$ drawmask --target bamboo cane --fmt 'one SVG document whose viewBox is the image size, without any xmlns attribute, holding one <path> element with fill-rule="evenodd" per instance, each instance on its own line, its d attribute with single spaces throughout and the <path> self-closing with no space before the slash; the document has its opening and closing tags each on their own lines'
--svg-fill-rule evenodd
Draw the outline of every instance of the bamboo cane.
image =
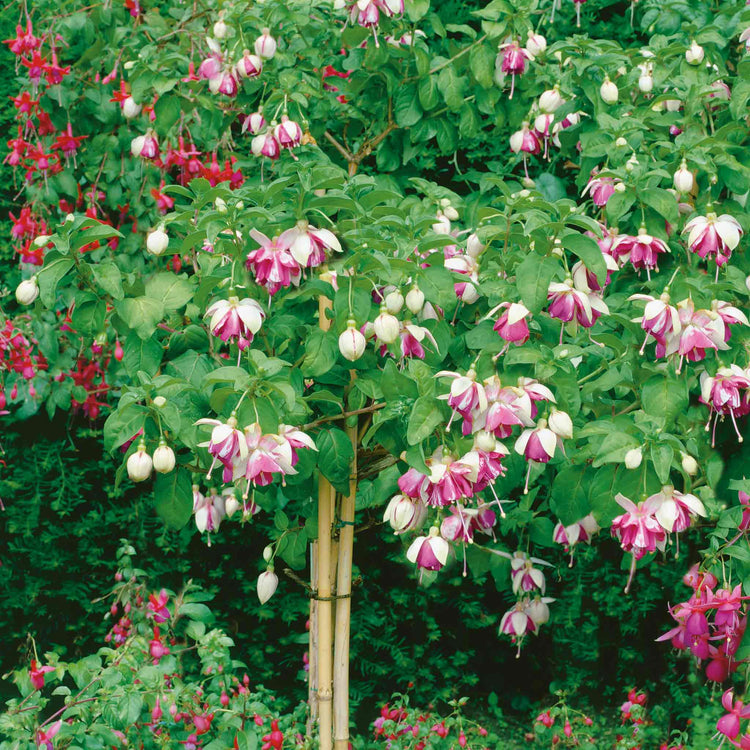
<svg viewBox="0 0 750 750">
<path fill-rule="evenodd" d="M 321 472 L 319 476 L 318 492 L 317 594 L 317 636 L 318 640 L 317 659 L 317 694 L 319 746 L 320 750 L 333 750 L 332 726 L 332 660 L 333 642 L 332 621 L 333 611 L 331 594 L 332 588 L 331 568 L 332 556 L 332 525 L 335 500 L 335 490 Z M 331 322 L 325 312 L 332 307 L 332 301 L 322 296 L 319 300 L 319 327 L 325 331 L 329 330 Z"/>
<path fill-rule="evenodd" d="M 305 733 L 311 738 L 318 719 L 318 615 L 317 609 L 318 605 L 316 598 L 310 598 L 309 632 L 308 665 L 308 704 L 309 710 Z M 311 587 L 314 592 L 318 587 L 317 569 L 318 565 L 318 544 L 316 540 L 311 543 L 310 566 L 310 577 Z"/>
<path fill-rule="evenodd" d="M 351 470 L 348 495 L 342 497 L 340 508 L 340 521 L 342 525 L 339 538 L 336 613 L 334 651 L 334 673 L 333 677 L 334 693 L 334 750 L 348 750 L 349 742 L 349 664 L 351 609 L 351 585 L 352 575 L 355 503 L 357 483 L 357 456 L 358 433 L 356 424 L 346 427 L 346 432 L 352 444 L 354 455 Z"/>
</svg>

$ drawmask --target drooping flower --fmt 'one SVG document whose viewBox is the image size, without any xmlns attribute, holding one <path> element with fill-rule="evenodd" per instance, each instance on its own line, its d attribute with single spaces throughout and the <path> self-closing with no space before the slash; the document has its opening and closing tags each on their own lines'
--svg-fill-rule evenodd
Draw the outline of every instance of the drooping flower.
<svg viewBox="0 0 750 750">
<path fill-rule="evenodd" d="M 715 414 L 714 426 L 712 434 L 712 448 L 715 442 L 715 432 L 718 419 L 730 415 L 739 443 L 744 441 L 736 423 L 736 418 L 747 414 L 750 410 L 750 400 L 747 393 L 750 388 L 750 373 L 734 364 L 729 367 L 720 367 L 715 376 L 710 376 L 704 371 L 701 375 L 701 401 L 708 405 L 711 411 L 706 427 L 707 431 L 710 427 L 711 421 Z"/>
<path fill-rule="evenodd" d="M 596 207 L 604 207 L 615 191 L 616 185 L 620 183 L 620 179 L 607 175 L 603 175 L 594 170 L 587 184 L 582 193 L 583 196 L 589 193 Z"/>
<path fill-rule="evenodd" d="M 429 570 L 438 571 L 446 564 L 448 553 L 450 549 L 449 543 L 439 535 L 440 533 L 438 527 L 432 527 L 429 532 L 428 536 L 421 536 L 416 538 L 407 551 L 406 556 L 409 561 L 417 565 L 418 568 Z"/>
<path fill-rule="evenodd" d="M 650 496 L 647 501 L 652 501 L 655 505 L 654 515 L 664 529 L 668 532 L 682 532 L 691 525 L 691 515 L 705 516 L 706 512 L 702 502 L 693 494 L 683 494 L 670 485 L 665 485 L 660 492 Z"/>
<path fill-rule="evenodd" d="M 530 316 L 530 312 L 522 303 L 514 303 L 504 302 L 495 310 L 503 310 L 500 316 L 494 324 L 493 328 L 507 344 L 504 350 L 512 343 L 517 346 L 524 344 L 529 338 L 529 331 L 527 318 Z"/>
<path fill-rule="evenodd" d="M 315 267 L 325 262 L 326 258 L 326 252 L 341 252 L 342 248 L 338 239 L 330 230 L 312 227 L 307 220 L 299 220 L 295 226 L 283 232 L 278 239 L 279 245 L 287 247 L 292 256 L 301 267 Z"/>
<path fill-rule="evenodd" d="M 476 371 L 471 367 L 464 376 L 457 372 L 443 371 L 436 372 L 436 377 L 448 377 L 453 378 L 449 394 L 442 394 L 437 398 L 447 400 L 449 406 L 454 410 L 446 429 L 448 431 L 456 412 L 463 417 L 463 435 L 471 434 L 473 427 L 473 420 L 477 414 L 486 411 L 488 403 L 484 388 L 481 383 L 476 382 Z"/>
<path fill-rule="evenodd" d="M 729 259 L 732 252 L 738 245 L 742 234 L 742 229 L 738 221 L 728 214 L 717 215 L 713 210 L 709 210 L 705 216 L 697 216 L 686 223 L 682 233 L 688 233 L 687 243 L 690 249 L 704 259 L 711 258 L 717 263 L 717 267 L 724 265 Z"/>
<path fill-rule="evenodd" d="M 260 328 L 265 317 L 265 313 L 261 306 L 255 300 L 248 298 L 240 299 L 234 294 L 230 292 L 228 300 L 219 300 L 210 305 L 205 314 L 206 318 L 210 316 L 209 328 L 212 334 L 218 337 L 225 342 L 231 339 L 238 343 L 240 349 L 245 349 L 252 341 L 255 334 Z"/>
<path fill-rule="evenodd" d="M 522 48 L 516 39 L 511 42 L 500 46 L 501 56 L 500 68 L 504 74 L 511 74 L 511 88 L 509 96 L 509 100 L 513 98 L 515 86 L 515 76 L 523 74 L 526 68 L 526 62 L 530 56 L 526 49 Z"/>
<path fill-rule="evenodd" d="M 669 252 L 669 248 L 663 240 L 648 234 L 645 227 L 641 227 L 637 236 L 623 235 L 616 237 L 612 245 L 612 254 L 618 262 L 626 262 L 628 259 L 636 270 L 646 269 L 649 280 L 652 268 L 658 271 L 658 259 L 659 255 Z"/>
<path fill-rule="evenodd" d="M 298 286 L 301 276 L 301 268 L 297 261 L 292 254 L 286 241 L 282 242 L 280 236 L 272 239 L 254 229 L 250 231 L 250 236 L 261 246 L 247 254 L 246 264 L 248 269 L 252 270 L 257 283 L 266 287 L 271 295 L 275 294 L 280 288 L 286 288 L 293 284 Z"/>
<path fill-rule="evenodd" d="M 734 701 L 734 692 L 730 689 L 725 691 L 721 698 L 722 705 L 727 713 L 718 720 L 716 725 L 718 732 L 731 740 L 735 740 L 740 732 L 740 720 L 750 718 L 750 705 L 746 705 L 740 700 Z"/>
<path fill-rule="evenodd" d="M 197 420 L 196 424 L 207 424 L 214 425 L 210 440 L 204 443 L 200 443 L 198 447 L 207 447 L 209 453 L 214 457 L 207 474 L 209 479 L 218 460 L 224 466 L 223 477 L 224 482 L 230 482 L 234 479 L 235 465 L 240 461 L 244 461 L 248 454 L 248 446 L 243 432 L 237 429 L 237 419 L 233 414 L 225 423 L 215 419 L 205 418 Z"/>
<path fill-rule="evenodd" d="M 615 496 L 616 501 L 626 512 L 615 518 L 612 523 L 611 532 L 620 542 L 623 549 L 627 552 L 631 552 L 636 560 L 658 549 L 663 550 L 666 542 L 666 534 L 663 527 L 656 518 L 655 513 L 661 501 L 650 498 L 636 504 L 620 493 Z"/>
<path fill-rule="evenodd" d="M 534 567 L 535 563 L 544 562 L 536 558 L 528 557 L 524 552 L 516 551 L 511 558 L 511 569 L 512 589 L 514 594 L 521 592 L 526 593 L 537 590 L 542 594 L 544 594 L 546 586 L 545 576 L 539 568 Z"/>
<path fill-rule="evenodd" d="M 389 502 L 383 517 L 384 522 L 388 523 L 397 535 L 410 531 L 418 529 L 425 520 L 427 513 L 427 508 L 421 501 L 413 499 L 405 495 L 395 495 Z"/>
</svg>

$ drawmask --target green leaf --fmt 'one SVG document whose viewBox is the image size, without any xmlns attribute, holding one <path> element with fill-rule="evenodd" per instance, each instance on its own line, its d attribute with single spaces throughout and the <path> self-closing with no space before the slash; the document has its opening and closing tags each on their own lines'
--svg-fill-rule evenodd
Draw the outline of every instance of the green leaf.
<svg viewBox="0 0 750 750">
<path fill-rule="evenodd" d="M 213 366 L 207 355 L 191 350 L 189 350 L 169 362 L 166 367 L 166 373 L 180 377 L 192 384 L 195 388 L 200 388 L 203 380 L 208 373 L 212 371 Z"/>
<path fill-rule="evenodd" d="M 679 218 L 678 203 L 674 195 L 664 189 L 654 188 L 649 188 L 638 192 L 638 197 L 643 203 L 652 208 L 670 224 L 676 224 Z"/>
<path fill-rule="evenodd" d="M 651 416 L 662 419 L 665 425 L 675 419 L 678 415 L 686 410 L 689 402 L 689 396 L 686 382 L 672 378 L 666 375 L 656 375 L 644 383 L 641 390 L 641 401 L 644 411 Z"/>
<path fill-rule="evenodd" d="M 108 417 L 104 425 L 103 434 L 104 448 L 111 453 L 115 449 L 134 436 L 143 426 L 149 410 L 144 406 L 138 404 L 130 403 L 124 407 L 112 412 Z"/>
<path fill-rule="evenodd" d="M 75 251 L 86 245 L 96 241 L 116 237 L 122 238 L 123 236 L 120 232 L 110 225 L 102 223 L 88 217 L 84 217 L 82 224 L 86 225 L 75 234 L 75 238 L 71 243 L 71 249 Z"/>
<path fill-rule="evenodd" d="M 661 483 L 666 485 L 669 481 L 672 461 L 674 456 L 674 450 L 671 446 L 662 444 L 655 444 L 651 446 L 651 457 L 655 471 Z"/>
<path fill-rule="evenodd" d="M 550 508 L 563 525 L 569 525 L 578 521 L 590 512 L 588 497 L 588 490 L 590 482 L 587 472 L 586 467 L 570 466 L 560 471 L 553 481 L 550 502 Z"/>
<path fill-rule="evenodd" d="M 606 265 L 603 254 L 597 242 L 594 238 L 588 236 L 577 232 L 565 232 L 560 237 L 563 247 L 569 250 L 573 253 L 583 262 L 587 269 L 596 275 L 599 284 L 603 286 L 607 273 Z"/>
<path fill-rule="evenodd" d="M 396 123 L 399 127 L 409 127 L 417 123 L 423 115 L 418 94 L 417 86 L 413 84 L 402 84 L 397 89 L 393 99 L 394 116 Z"/>
<path fill-rule="evenodd" d="M 176 310 L 184 306 L 192 297 L 194 292 L 193 287 L 186 274 L 177 275 L 168 272 L 157 274 L 147 281 L 145 289 L 146 296 L 159 301 L 167 311 Z"/>
<path fill-rule="evenodd" d="M 532 314 L 539 314 L 547 298 L 548 287 L 554 275 L 560 268 L 559 262 L 550 257 L 545 257 L 531 251 L 516 269 L 516 286 L 524 304 Z"/>
<path fill-rule="evenodd" d="M 334 333 L 315 328 L 311 330 L 307 337 L 305 348 L 305 355 L 301 367 L 302 374 L 306 377 L 318 377 L 329 371 L 333 366 L 338 356 L 338 349 L 334 340 Z"/>
<path fill-rule="evenodd" d="M 49 252 L 45 260 L 45 265 L 37 275 L 37 280 L 40 292 L 40 300 L 45 307 L 52 307 L 55 301 L 57 286 L 62 279 L 74 266 L 74 262 L 71 258 L 62 256 L 55 250 Z"/>
<path fill-rule="evenodd" d="M 321 431 L 316 440 L 318 451 L 318 466 L 321 472 L 339 492 L 348 494 L 349 490 L 350 466 L 354 456 L 351 442 L 345 433 L 337 428 L 329 428 Z"/>
<path fill-rule="evenodd" d="M 155 130 L 159 136 L 164 137 L 172 126 L 179 120 L 181 113 L 181 105 L 180 98 L 176 95 L 170 95 L 166 96 L 162 96 L 158 99 L 154 108 L 154 112 L 156 117 L 154 124 Z"/>
<path fill-rule="evenodd" d="M 430 7 L 430 0 L 406 0 L 405 9 L 408 17 L 411 22 L 416 23 L 426 15 Z"/>
<path fill-rule="evenodd" d="M 156 329 L 157 325 L 162 319 L 164 315 L 164 306 L 160 300 L 149 297 L 142 296 L 133 298 L 127 298 L 115 303 L 115 309 L 118 315 L 128 327 L 136 331 L 142 339 L 149 339 Z"/>
<path fill-rule="evenodd" d="M 202 623 L 209 623 L 216 619 L 214 615 L 206 604 L 190 602 L 182 605 L 178 611 L 181 616 Z"/>
<path fill-rule="evenodd" d="M 125 340 L 123 344 L 124 355 L 123 364 L 128 372 L 133 373 L 144 371 L 151 377 L 155 375 L 161 363 L 163 352 L 162 346 L 155 336 L 144 340 L 136 332 L 131 332 Z"/>
<path fill-rule="evenodd" d="M 482 44 L 478 44 L 472 47 L 469 57 L 469 62 L 472 74 L 481 87 L 487 89 L 492 88 L 494 84 L 494 77 L 495 55 L 488 45 Z"/>
<path fill-rule="evenodd" d="M 118 699 L 116 706 L 117 717 L 123 725 L 130 725 L 135 723 L 140 716 L 143 705 L 143 698 L 138 692 L 129 692 Z"/>
<path fill-rule="evenodd" d="M 439 99 L 437 85 L 434 76 L 427 76 L 419 81 L 418 90 L 419 102 L 424 110 L 429 111 L 437 106 Z"/>
<path fill-rule="evenodd" d="M 156 512 L 168 527 L 175 529 L 180 529 L 188 523 L 192 515 L 193 503 L 193 497 L 191 475 L 186 469 L 177 468 L 167 474 L 157 474 L 154 483 L 154 503 Z"/>
<path fill-rule="evenodd" d="M 207 373 L 203 380 L 203 386 L 213 385 L 217 383 L 231 383 L 235 391 L 239 391 L 245 389 L 248 385 L 250 381 L 250 375 L 247 371 L 240 367 L 234 366 L 226 366 L 213 369 Z"/>
<path fill-rule="evenodd" d="M 104 292 L 108 294 L 116 300 L 120 300 L 124 297 L 121 274 L 119 269 L 114 263 L 108 262 L 103 262 L 96 264 L 91 264 L 91 266 L 95 280 Z"/>
<path fill-rule="evenodd" d="M 415 402 L 409 420 L 407 434 L 407 440 L 410 445 L 415 445 L 429 436 L 435 428 L 443 422 L 443 415 L 440 408 L 440 403 L 437 399 L 427 396 L 420 396 Z"/>
<path fill-rule="evenodd" d="M 605 436 L 604 439 L 600 445 L 593 463 L 593 467 L 598 467 L 608 463 L 622 463 L 627 452 L 632 449 L 637 447 L 641 444 L 637 438 L 627 433 L 621 432 L 611 432 Z"/>
</svg>

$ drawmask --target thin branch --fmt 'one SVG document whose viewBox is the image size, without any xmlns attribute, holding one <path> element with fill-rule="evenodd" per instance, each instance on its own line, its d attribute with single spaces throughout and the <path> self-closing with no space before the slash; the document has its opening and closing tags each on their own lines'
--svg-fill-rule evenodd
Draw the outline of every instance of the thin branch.
<svg viewBox="0 0 750 750">
<path fill-rule="evenodd" d="M 348 162 L 352 162 L 354 158 L 350 151 L 343 146 L 329 131 L 325 131 L 324 135 L 329 142 L 335 147 Z"/>
</svg>

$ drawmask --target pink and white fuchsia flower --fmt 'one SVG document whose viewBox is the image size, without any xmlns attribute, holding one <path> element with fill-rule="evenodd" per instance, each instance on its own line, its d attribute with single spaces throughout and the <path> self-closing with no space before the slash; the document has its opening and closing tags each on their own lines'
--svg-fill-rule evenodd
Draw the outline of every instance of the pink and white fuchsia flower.
<svg viewBox="0 0 750 750">
<path fill-rule="evenodd" d="M 471 434 L 473 421 L 477 414 L 486 411 L 488 404 L 484 388 L 481 383 L 476 383 L 476 372 L 472 367 L 464 377 L 459 373 L 448 371 L 437 372 L 435 377 L 448 377 L 453 378 L 449 394 L 442 394 L 437 398 L 447 400 L 448 405 L 454 410 L 445 430 L 449 431 L 453 419 L 457 413 L 463 417 L 463 425 L 462 430 L 464 435 Z"/>
<path fill-rule="evenodd" d="M 593 536 L 599 532 L 600 528 L 593 514 L 589 514 L 581 520 L 571 525 L 565 526 L 559 521 L 553 531 L 553 541 L 562 545 L 565 551 L 571 550 L 570 565 L 572 567 L 573 560 L 574 548 L 579 542 L 590 543 Z"/>
<path fill-rule="evenodd" d="M 520 600 L 517 604 L 504 614 L 500 624 L 499 630 L 500 634 L 511 635 L 511 641 L 518 644 L 517 658 L 520 657 L 520 651 L 523 641 L 527 635 L 537 632 L 537 624 L 531 616 L 529 612 L 529 600 Z"/>
<path fill-rule="evenodd" d="M 450 547 L 449 543 L 439 535 L 439 528 L 432 526 L 427 536 L 417 537 L 412 543 L 406 553 L 407 559 L 421 569 L 436 571 L 440 570 L 446 563 Z"/>
<path fill-rule="evenodd" d="M 650 272 L 653 268 L 658 271 L 658 256 L 670 251 L 664 241 L 648 234 L 645 227 L 641 227 L 637 236 L 621 235 L 614 240 L 611 250 L 612 254 L 619 263 L 623 263 L 629 260 L 636 270 L 646 269 L 650 281 Z"/>
<path fill-rule="evenodd" d="M 226 423 L 216 419 L 204 418 L 197 420 L 196 425 L 206 424 L 214 425 L 210 440 L 204 443 L 200 443 L 198 447 L 206 447 L 213 460 L 207 474 L 208 480 L 218 460 L 224 467 L 223 478 L 224 483 L 232 481 L 236 463 L 246 458 L 248 453 L 247 442 L 242 432 L 237 427 L 238 423 L 235 415 L 233 413 Z"/>
<path fill-rule="evenodd" d="M 546 587 L 545 577 L 542 571 L 534 566 L 537 564 L 549 565 L 549 563 L 533 557 L 528 557 L 524 552 L 516 551 L 511 558 L 511 570 L 512 588 L 514 595 L 520 592 L 527 593 L 538 590 L 543 595 Z"/>
<path fill-rule="evenodd" d="M 706 430 L 710 429 L 712 418 L 714 422 L 712 433 L 712 447 L 714 447 L 716 426 L 719 419 L 729 415 L 735 430 L 739 443 L 743 442 L 743 438 L 737 426 L 736 419 L 750 412 L 750 373 L 733 364 L 728 367 L 720 367 L 715 376 L 711 376 L 706 372 L 701 373 L 701 401 L 709 406 L 710 412 Z"/>
<path fill-rule="evenodd" d="M 517 346 L 524 344 L 528 340 L 530 336 L 527 319 L 530 315 L 530 311 L 521 303 L 515 303 L 503 302 L 498 307 L 493 310 L 493 314 L 499 310 L 503 310 L 500 316 L 494 324 L 493 328 L 507 344 L 500 353 L 503 354 L 512 343 Z"/>
<path fill-rule="evenodd" d="M 711 258 L 717 263 L 717 269 L 728 261 L 732 252 L 738 245 L 743 232 L 739 223 L 732 216 L 725 214 L 718 216 L 713 210 L 709 210 L 705 216 L 697 216 L 686 223 L 682 233 L 688 233 L 687 243 L 690 249 L 704 259 Z"/>
<path fill-rule="evenodd" d="M 223 496 L 218 494 L 215 489 L 211 489 L 208 496 L 204 496 L 198 491 L 196 486 L 193 487 L 193 511 L 195 519 L 195 523 L 200 533 L 209 532 L 209 545 L 210 543 L 210 533 L 217 531 L 226 515 L 225 506 L 225 500 Z"/>
<path fill-rule="evenodd" d="M 596 207 L 604 207 L 610 198 L 614 194 L 617 185 L 621 183 L 620 179 L 609 175 L 603 175 L 594 170 L 587 184 L 582 193 L 582 197 L 589 193 Z"/>
<path fill-rule="evenodd" d="M 252 342 L 254 335 L 260 328 L 265 317 L 265 313 L 261 307 L 254 299 L 246 298 L 241 300 L 230 291 L 230 297 L 226 300 L 219 300 L 213 303 L 207 310 L 205 316 L 210 317 L 209 328 L 211 333 L 226 342 L 232 339 L 238 344 L 240 349 L 244 349 Z"/>
<path fill-rule="evenodd" d="M 395 495 L 389 502 L 384 514 L 383 520 L 390 525 L 396 535 L 417 529 L 423 524 L 427 514 L 427 508 L 421 500 L 415 500 L 405 495 Z"/>
<path fill-rule="evenodd" d="M 330 230 L 313 227 L 305 220 L 299 220 L 293 228 L 283 231 L 278 239 L 278 244 L 283 247 L 287 247 L 292 256 L 300 266 L 310 268 L 318 266 L 325 262 L 327 252 L 341 252 L 342 248 L 338 239 Z"/>
<path fill-rule="evenodd" d="M 513 98 L 515 86 L 515 76 L 523 74 L 526 68 L 526 62 L 530 57 L 528 51 L 520 46 L 520 44 L 516 39 L 511 42 L 506 44 L 500 45 L 500 53 L 501 55 L 500 68 L 503 73 L 511 75 L 511 88 L 509 96 L 509 100 Z"/>
<path fill-rule="evenodd" d="M 563 282 L 553 282 L 549 283 L 547 298 L 549 302 L 548 312 L 551 317 L 559 319 L 564 323 L 574 321 L 586 328 L 592 327 L 600 315 L 610 313 L 606 304 L 599 296 L 591 292 L 575 288 L 574 280 L 569 277 Z M 562 343 L 562 328 L 559 342 Z"/>
<path fill-rule="evenodd" d="M 640 350 L 640 355 L 644 353 L 650 335 L 654 338 L 659 345 L 666 347 L 666 339 L 671 336 L 678 336 L 681 330 L 680 314 L 676 307 L 670 305 L 670 295 L 666 289 L 658 299 L 648 295 L 642 294 L 631 295 L 628 300 L 646 300 L 647 302 L 642 317 L 634 319 L 634 322 L 640 322 L 642 329 L 647 333 Z"/>
<path fill-rule="evenodd" d="M 291 252 L 288 242 L 289 235 L 283 242 L 279 236 L 272 239 L 254 229 L 250 231 L 250 236 L 261 246 L 247 254 L 246 262 L 247 268 L 252 270 L 257 283 L 266 287 L 269 293 L 273 295 L 281 288 L 286 288 L 293 284 L 298 286 L 301 276 L 301 267 Z"/>
<path fill-rule="evenodd" d="M 702 502 L 693 494 L 683 494 L 670 485 L 665 485 L 660 492 L 650 496 L 648 500 L 656 504 L 654 515 L 665 531 L 669 533 L 674 532 L 679 533 L 690 527 L 692 515 L 706 516 L 706 512 Z"/>
</svg>

